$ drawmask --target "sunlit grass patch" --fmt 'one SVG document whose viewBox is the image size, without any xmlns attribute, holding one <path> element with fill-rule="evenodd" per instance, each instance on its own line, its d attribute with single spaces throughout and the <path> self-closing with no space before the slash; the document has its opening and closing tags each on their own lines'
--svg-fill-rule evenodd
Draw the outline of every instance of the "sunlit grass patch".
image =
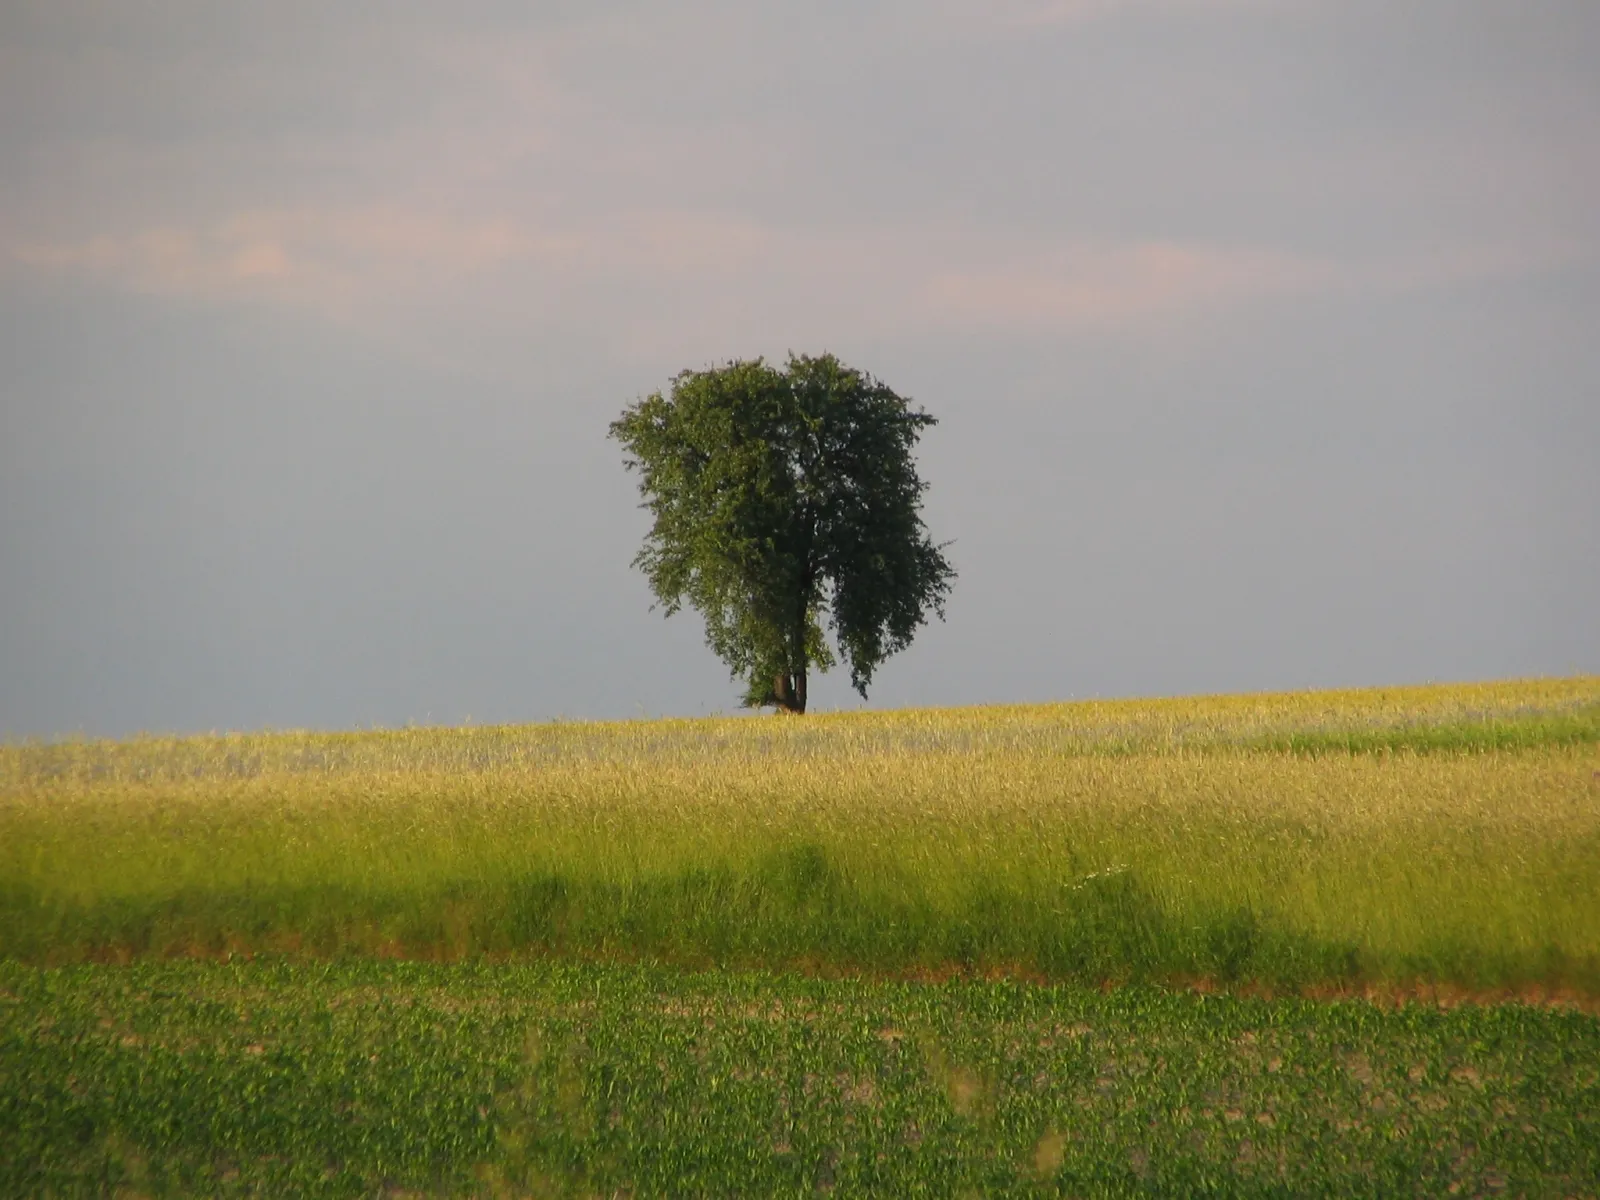
<svg viewBox="0 0 1600 1200">
<path fill-rule="evenodd" d="M 1253 981 L 1287 989 L 1332 981 L 1423 980 L 1479 987 L 1552 986 L 1600 992 L 1600 679 L 1578 679 L 1448 687 L 748 719 L 603 723 L 341 734 L 274 734 L 13 746 L 0 751 L 0 955 L 38 961 L 275 951 L 317 955 L 572 956 L 913 973 L 946 970 L 1064 979 Z"/>
</svg>

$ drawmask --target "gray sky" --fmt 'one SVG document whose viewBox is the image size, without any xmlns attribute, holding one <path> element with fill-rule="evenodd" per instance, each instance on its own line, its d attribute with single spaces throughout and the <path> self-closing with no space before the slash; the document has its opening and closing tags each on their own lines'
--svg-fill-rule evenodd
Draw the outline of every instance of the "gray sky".
<svg viewBox="0 0 1600 1200">
<path fill-rule="evenodd" d="M 941 420 L 921 444 L 928 524 L 960 572 L 948 616 L 880 672 L 875 707 L 1379 683 L 1600 671 L 1600 21 L 1594 0 L 898 0 L 882 3 L 214 3 L 209 0 L 10 0 L 0 7 L 0 736 L 719 712 L 738 697 L 691 612 L 664 622 L 630 563 L 647 523 L 606 423 L 679 370 L 747 356 L 832 351 L 912 397 Z M 856 703 L 838 671 L 813 686 L 819 708 Z"/>
</svg>

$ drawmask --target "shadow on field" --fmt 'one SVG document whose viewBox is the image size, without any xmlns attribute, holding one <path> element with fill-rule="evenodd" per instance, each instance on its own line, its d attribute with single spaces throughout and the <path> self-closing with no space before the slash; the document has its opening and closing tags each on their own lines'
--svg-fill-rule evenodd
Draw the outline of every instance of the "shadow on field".
<svg viewBox="0 0 1600 1200">
<path fill-rule="evenodd" d="M 415 889 L 357 893 L 334 887 L 188 891 L 153 897 L 110 896 L 71 900 L 13 884 L 0 888 L 0 956 L 35 963 L 288 953 L 312 957 L 653 959 L 686 965 L 739 965 L 832 974 L 858 972 L 920 976 L 978 975 L 1103 984 L 1189 980 L 1290 990 L 1378 981 L 1481 987 L 1546 987 L 1600 995 L 1600 964 L 1575 961 L 1549 950 L 1488 962 L 1467 947 L 1437 946 L 1428 954 L 1392 961 L 1352 944 L 1322 942 L 1275 924 L 1271 914 L 1241 909 L 1173 912 L 1129 870 L 1110 870 L 1028 893 L 985 885 L 955 894 L 933 893 L 913 879 L 853 878 L 817 843 L 801 842 L 772 848 L 743 867 L 712 863 L 654 876 L 612 882 L 553 873 Z"/>
</svg>

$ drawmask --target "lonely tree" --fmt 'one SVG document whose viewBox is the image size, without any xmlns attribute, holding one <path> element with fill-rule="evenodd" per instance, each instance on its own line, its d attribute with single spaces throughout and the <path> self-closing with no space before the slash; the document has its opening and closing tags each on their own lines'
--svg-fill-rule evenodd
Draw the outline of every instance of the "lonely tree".
<svg viewBox="0 0 1600 1200">
<path fill-rule="evenodd" d="M 823 630 L 824 614 L 863 699 L 877 665 L 909 644 L 930 610 L 941 616 L 955 574 L 918 515 L 924 489 L 911 455 L 918 436 L 935 420 L 871 376 L 845 366 L 831 355 L 791 357 L 782 371 L 759 359 L 678 374 L 666 395 L 658 391 L 628 408 L 609 428 L 640 475 L 639 490 L 655 521 L 635 561 L 669 616 L 688 602 L 704 616 L 708 644 L 748 686 L 744 703 L 804 713 L 809 669 L 825 670 L 837 661 Z"/>
</svg>

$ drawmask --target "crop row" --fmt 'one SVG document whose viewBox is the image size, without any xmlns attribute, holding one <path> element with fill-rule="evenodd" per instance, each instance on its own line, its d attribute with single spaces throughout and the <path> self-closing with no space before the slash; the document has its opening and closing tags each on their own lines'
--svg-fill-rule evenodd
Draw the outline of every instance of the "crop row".
<svg viewBox="0 0 1600 1200">
<path fill-rule="evenodd" d="M 1211 997 L 1141 988 L 1112 991 L 975 982 L 922 985 L 632 967 L 193 962 L 56 969 L 0 965 L 0 1193 L 400 1194 L 1027 1194 L 1579 1194 L 1600 1178 L 1600 1018 L 1518 1005 L 1452 1009 Z"/>
</svg>

